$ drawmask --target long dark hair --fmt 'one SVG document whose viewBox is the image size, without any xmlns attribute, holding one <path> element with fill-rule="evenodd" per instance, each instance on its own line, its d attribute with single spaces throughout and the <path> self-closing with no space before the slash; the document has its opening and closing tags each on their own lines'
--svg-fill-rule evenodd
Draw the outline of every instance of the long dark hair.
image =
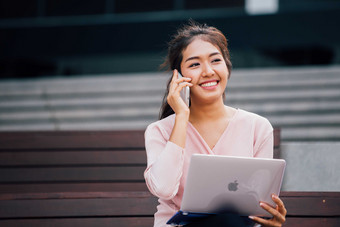
<svg viewBox="0 0 340 227">
<path fill-rule="evenodd" d="M 183 25 L 172 38 L 168 44 L 168 52 L 167 57 L 165 61 L 162 65 L 163 67 L 167 66 L 171 70 L 177 69 L 181 74 L 181 63 L 183 58 L 182 51 L 197 37 L 203 40 L 211 43 L 219 48 L 226 63 L 229 73 L 229 78 L 231 73 L 232 65 L 228 48 L 228 43 L 226 38 L 221 31 L 214 27 L 204 24 L 200 24 L 190 19 L 187 24 Z M 167 102 L 167 98 L 172 77 L 171 76 L 167 84 L 167 88 L 163 100 L 162 105 L 160 110 L 159 119 L 162 119 L 175 113 Z"/>
</svg>

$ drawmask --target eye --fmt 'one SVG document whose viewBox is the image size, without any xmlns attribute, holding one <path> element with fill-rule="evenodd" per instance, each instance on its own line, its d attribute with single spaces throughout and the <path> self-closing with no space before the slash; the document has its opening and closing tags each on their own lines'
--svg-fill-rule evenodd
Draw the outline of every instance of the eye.
<svg viewBox="0 0 340 227">
<path fill-rule="evenodd" d="M 214 62 L 218 62 L 223 61 L 219 58 L 217 58 L 211 61 L 214 63 Z"/>
<path fill-rule="evenodd" d="M 190 68 L 193 67 L 199 66 L 199 63 L 193 63 L 189 65 Z"/>
</svg>

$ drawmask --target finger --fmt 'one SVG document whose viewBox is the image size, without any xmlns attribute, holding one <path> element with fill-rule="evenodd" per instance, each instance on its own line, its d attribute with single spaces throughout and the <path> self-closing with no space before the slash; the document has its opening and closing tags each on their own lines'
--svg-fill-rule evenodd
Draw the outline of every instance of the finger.
<svg viewBox="0 0 340 227">
<path fill-rule="evenodd" d="M 183 89 L 188 86 L 188 87 L 192 87 L 193 85 L 191 83 L 187 82 L 183 82 L 181 83 L 176 87 L 175 92 L 179 91 L 177 92 L 179 92 Z"/>
<path fill-rule="evenodd" d="M 170 81 L 169 93 L 173 93 L 176 87 L 177 87 L 179 83 L 175 81 L 178 80 L 178 72 L 175 68 L 175 70 L 173 70 L 173 74 L 171 82 Z"/>
<path fill-rule="evenodd" d="M 188 86 L 191 87 L 193 86 L 193 84 L 189 82 L 182 82 L 180 83 L 179 83 L 175 90 L 179 90 L 183 89 L 183 88 Z"/>
<path fill-rule="evenodd" d="M 265 210 L 274 216 L 282 215 L 277 211 L 278 210 L 269 205 L 263 202 L 260 202 L 260 206 Z"/>
<path fill-rule="evenodd" d="M 176 81 L 174 80 L 178 79 L 178 71 L 179 70 L 175 69 L 173 71 L 172 81 Z"/>
<path fill-rule="evenodd" d="M 191 80 L 191 78 L 187 78 L 183 77 L 178 79 L 177 79 L 171 82 L 170 89 L 170 91 L 174 91 L 180 89 L 180 91 L 183 87 L 187 86 L 191 87 L 192 85 L 193 84 L 189 83 Z"/>
<path fill-rule="evenodd" d="M 175 83 L 171 85 L 169 90 L 169 94 L 173 94 L 171 95 L 177 94 L 179 95 L 181 90 L 185 87 L 188 86 L 188 87 L 192 87 L 194 85 L 188 82 L 182 82 L 178 84 L 176 83 Z"/>
<path fill-rule="evenodd" d="M 273 219 L 275 219 L 279 221 L 281 223 L 283 223 L 285 220 L 285 216 L 280 213 L 277 209 L 275 209 L 269 205 L 265 203 L 261 202 L 260 205 L 260 206 L 268 212 L 273 215 Z"/>
<path fill-rule="evenodd" d="M 183 78 L 179 78 L 174 81 L 174 83 L 180 84 L 184 82 L 190 82 L 191 80 L 191 78 L 185 77 L 181 77 Z"/>
<path fill-rule="evenodd" d="M 287 211 L 285 207 L 283 202 L 277 195 L 273 194 L 272 196 L 272 200 L 277 204 L 278 210 L 281 214 L 285 216 L 287 213 Z"/>
<path fill-rule="evenodd" d="M 273 226 L 272 221 L 270 220 L 264 219 L 259 217 L 253 216 L 249 216 L 249 218 L 253 220 L 255 222 L 262 225 L 267 226 Z"/>
</svg>

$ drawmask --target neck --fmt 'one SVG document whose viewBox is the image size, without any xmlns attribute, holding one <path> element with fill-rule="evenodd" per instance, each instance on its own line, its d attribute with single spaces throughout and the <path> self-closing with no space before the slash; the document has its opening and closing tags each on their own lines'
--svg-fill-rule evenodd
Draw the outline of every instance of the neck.
<svg viewBox="0 0 340 227">
<path fill-rule="evenodd" d="M 214 121 L 218 120 L 227 116 L 227 111 L 223 102 L 223 101 L 222 97 L 219 101 L 207 104 L 198 104 L 192 103 L 190 109 L 190 117 L 189 119 L 191 123 L 209 121 Z"/>
</svg>

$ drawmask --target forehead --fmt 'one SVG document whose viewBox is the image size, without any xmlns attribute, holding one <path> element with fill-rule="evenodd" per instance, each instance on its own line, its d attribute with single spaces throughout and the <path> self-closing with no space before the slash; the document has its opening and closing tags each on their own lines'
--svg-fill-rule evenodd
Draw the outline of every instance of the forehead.
<svg viewBox="0 0 340 227">
<path fill-rule="evenodd" d="M 220 49 L 211 43 L 207 41 L 205 41 L 199 38 L 195 38 L 182 52 L 183 56 L 183 60 L 190 57 L 196 56 L 200 57 L 199 56 L 209 55 L 212 53 L 217 52 L 221 54 L 221 53 Z"/>
</svg>

